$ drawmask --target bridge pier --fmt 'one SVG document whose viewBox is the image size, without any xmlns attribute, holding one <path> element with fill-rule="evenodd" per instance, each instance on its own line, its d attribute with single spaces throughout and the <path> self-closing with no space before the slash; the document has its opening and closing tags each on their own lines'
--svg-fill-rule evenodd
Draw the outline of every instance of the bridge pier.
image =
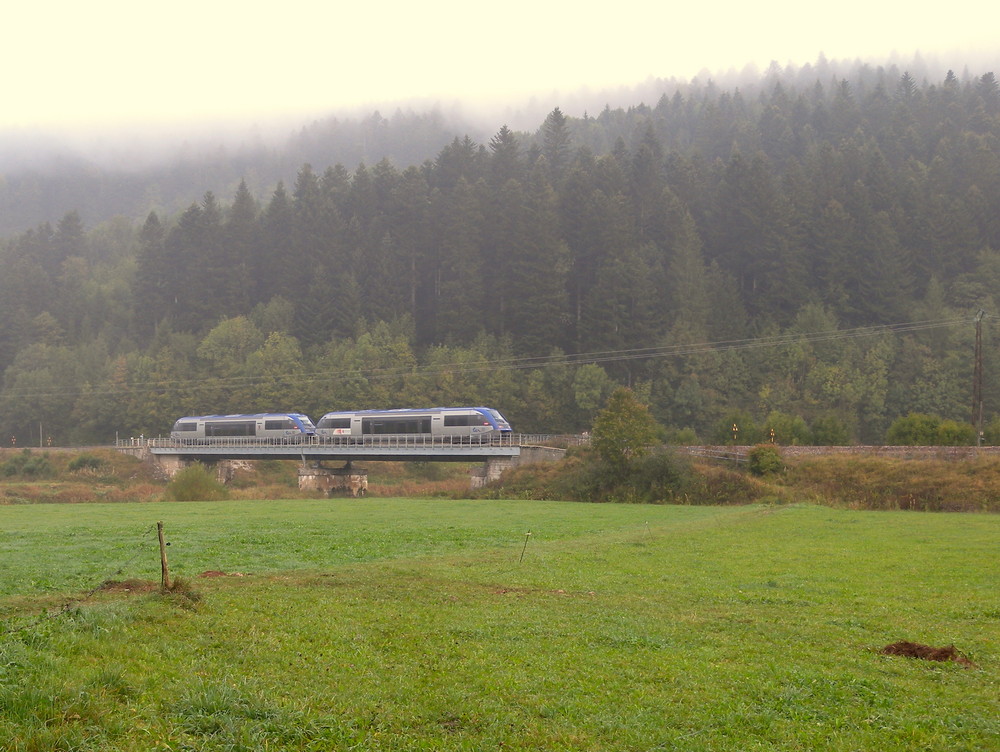
<svg viewBox="0 0 1000 752">
<path fill-rule="evenodd" d="M 348 461 L 342 468 L 324 468 L 318 463 L 312 466 L 303 465 L 299 467 L 298 476 L 298 483 L 300 490 L 320 491 L 329 497 L 338 491 L 348 492 L 353 497 L 365 496 L 368 488 L 368 470 L 359 468 L 352 468 L 352 463 Z"/>
<path fill-rule="evenodd" d="M 186 467 L 191 462 L 182 457 L 171 455 L 150 455 L 153 464 L 167 479 L 171 479 L 178 473 Z"/>
<path fill-rule="evenodd" d="M 471 488 L 474 490 L 485 486 L 500 479 L 503 472 L 517 464 L 515 458 L 507 457 L 497 457 L 487 459 L 481 467 L 475 468 L 471 471 Z"/>
<path fill-rule="evenodd" d="M 471 488 L 474 490 L 499 480 L 503 472 L 515 466 L 547 462 L 555 462 L 561 460 L 565 455 L 565 449 L 540 446 L 528 447 L 524 445 L 518 455 L 509 457 L 503 456 L 487 458 L 482 467 L 474 468 L 471 472 Z"/>
<path fill-rule="evenodd" d="M 171 479 L 184 469 L 194 462 L 202 462 L 214 470 L 217 480 L 224 485 L 232 481 L 238 470 L 252 470 L 251 460 L 231 459 L 220 459 L 196 460 L 177 455 L 158 455 L 152 454 L 147 451 L 143 454 L 133 453 L 145 462 L 150 463 L 159 476 L 167 480 Z"/>
</svg>

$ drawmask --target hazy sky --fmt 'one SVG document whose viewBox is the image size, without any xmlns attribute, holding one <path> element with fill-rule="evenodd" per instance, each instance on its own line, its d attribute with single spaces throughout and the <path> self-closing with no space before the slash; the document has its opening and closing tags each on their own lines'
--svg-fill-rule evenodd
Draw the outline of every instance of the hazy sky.
<svg viewBox="0 0 1000 752">
<path fill-rule="evenodd" d="M 764 69 L 771 60 L 799 65 L 815 62 L 821 52 L 829 59 L 912 58 L 914 53 L 997 52 L 1000 45 L 1000 2 L 925 4 L 847 0 L 822 6 L 787 0 L 758 3 L 728 1 L 679 3 L 666 0 L 616 0 L 589 3 L 554 0 L 511 0 L 473 4 L 456 0 L 357 2 L 194 0 L 152 3 L 129 0 L 37 0 L 4 9 L 0 61 L 4 74 L 0 128 L 41 126 L 55 129 L 201 122 L 234 116 L 258 119 L 270 114 L 320 115 L 345 108 L 384 106 L 403 99 L 451 103 L 515 102 L 532 94 L 636 84 L 649 77 L 689 79 L 705 69 L 716 72 L 753 63 Z"/>
</svg>

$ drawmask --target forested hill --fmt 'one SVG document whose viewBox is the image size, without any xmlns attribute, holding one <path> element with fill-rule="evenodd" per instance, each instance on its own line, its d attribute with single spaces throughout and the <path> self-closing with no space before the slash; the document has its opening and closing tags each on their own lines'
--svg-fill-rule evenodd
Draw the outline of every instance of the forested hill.
<svg viewBox="0 0 1000 752">
<path fill-rule="evenodd" d="M 208 191 L 230 196 L 244 179 L 256 195 L 268 194 L 281 179 L 290 180 L 304 163 L 325 164 L 335 161 L 350 165 L 387 159 L 401 166 L 419 164 L 432 157 L 455 137 L 471 133 L 472 125 L 455 117 L 446 117 L 437 109 L 422 114 L 399 109 L 385 118 L 377 111 L 362 119 L 328 117 L 299 128 L 285 139 L 263 135 L 253 126 L 238 135 L 192 136 L 169 148 L 163 138 L 105 147 L 100 157 L 90 153 L 95 147 L 71 146 L 56 139 L 37 139 L 0 134 L 0 235 L 14 234 L 47 221 L 52 223 L 68 211 L 75 211 L 94 226 L 116 216 L 140 217 L 153 210 L 163 214 L 181 210 Z"/>
<path fill-rule="evenodd" d="M 522 431 L 580 431 L 616 382 L 634 385 L 672 435 L 688 439 L 725 440 L 736 423 L 743 443 L 775 429 L 780 442 L 882 441 L 892 420 L 916 411 L 968 424 L 972 413 L 975 316 L 984 310 L 983 397 L 987 424 L 1000 407 L 998 361 L 991 325 L 1000 273 L 1000 88 L 992 72 L 918 81 L 905 71 L 859 65 L 838 78 L 773 68 L 755 86 L 731 91 L 709 83 L 675 87 L 654 103 L 569 118 L 557 107 L 531 135 L 502 127 L 484 143 L 457 137 L 420 165 L 401 168 L 389 159 L 347 167 L 315 157 L 259 203 L 246 183 L 223 196 L 209 192 L 185 210 L 85 227 L 75 211 L 5 242 L 0 283 L 0 366 L 6 369 L 0 404 L 0 429 L 27 444 L 56 433 L 57 440 L 107 439 L 117 432 L 160 434 L 182 413 L 298 409 L 316 416 L 333 408 L 458 403 L 494 404 Z"/>
</svg>

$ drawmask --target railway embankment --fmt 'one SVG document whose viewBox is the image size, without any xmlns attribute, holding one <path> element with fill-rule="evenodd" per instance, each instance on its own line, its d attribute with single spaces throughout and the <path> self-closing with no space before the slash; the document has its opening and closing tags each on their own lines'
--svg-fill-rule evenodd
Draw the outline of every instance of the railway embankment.
<svg viewBox="0 0 1000 752">
<path fill-rule="evenodd" d="M 1000 446 L 888 446 L 874 445 L 818 446 L 786 445 L 776 444 L 776 449 L 788 460 L 827 457 L 877 457 L 902 460 L 968 460 L 982 458 L 1000 458 Z M 696 455 L 727 457 L 745 457 L 753 447 L 745 445 L 703 445 L 678 448 Z"/>
</svg>

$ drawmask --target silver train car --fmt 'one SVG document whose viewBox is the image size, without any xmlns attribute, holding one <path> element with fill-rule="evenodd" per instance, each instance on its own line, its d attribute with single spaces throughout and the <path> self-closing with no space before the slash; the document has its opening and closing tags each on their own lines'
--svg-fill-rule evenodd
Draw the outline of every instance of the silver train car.
<svg viewBox="0 0 1000 752">
<path fill-rule="evenodd" d="M 245 414 L 190 416 L 177 419 L 171 431 L 171 439 L 185 443 L 219 443 L 236 439 L 262 439 L 285 443 L 300 443 L 308 440 L 315 435 L 316 429 L 310 418 L 302 413 L 263 413 L 261 414 Z"/>
<path fill-rule="evenodd" d="M 360 440 L 367 436 L 390 437 L 429 437 L 442 440 L 487 442 L 503 434 L 511 432 L 510 424 L 496 409 L 485 407 L 438 408 L 348 411 L 327 412 L 316 424 L 316 432 L 321 440 Z"/>
</svg>

